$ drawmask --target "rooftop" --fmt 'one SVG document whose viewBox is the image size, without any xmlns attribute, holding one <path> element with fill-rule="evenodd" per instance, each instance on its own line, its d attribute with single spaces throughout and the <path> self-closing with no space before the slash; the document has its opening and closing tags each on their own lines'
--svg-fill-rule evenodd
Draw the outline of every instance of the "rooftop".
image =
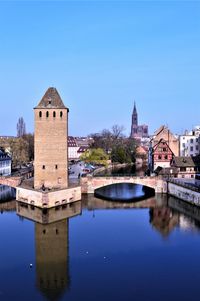
<svg viewBox="0 0 200 301">
<path fill-rule="evenodd" d="M 56 88 L 50 87 L 46 92 L 42 98 L 39 103 L 35 108 L 40 108 L 57 109 L 55 108 L 63 109 L 67 109 L 62 100 Z"/>
</svg>

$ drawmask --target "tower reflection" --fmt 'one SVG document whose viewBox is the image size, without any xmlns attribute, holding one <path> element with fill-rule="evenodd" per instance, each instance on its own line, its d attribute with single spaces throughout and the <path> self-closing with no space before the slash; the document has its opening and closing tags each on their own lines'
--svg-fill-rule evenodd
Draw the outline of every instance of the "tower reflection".
<svg viewBox="0 0 200 301">
<path fill-rule="evenodd" d="M 76 202 L 62 206 L 49 209 L 41 209 L 33 206 L 18 202 L 17 205 L 17 214 L 22 217 L 35 221 L 35 241 L 36 263 L 36 285 L 40 292 L 49 300 L 59 300 L 64 292 L 70 285 L 69 260 L 69 218 L 81 214 L 81 202 Z"/>
</svg>

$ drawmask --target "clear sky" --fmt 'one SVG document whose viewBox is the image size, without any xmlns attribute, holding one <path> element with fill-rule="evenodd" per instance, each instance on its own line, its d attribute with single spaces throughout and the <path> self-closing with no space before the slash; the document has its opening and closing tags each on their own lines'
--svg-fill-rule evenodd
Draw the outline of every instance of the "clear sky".
<svg viewBox="0 0 200 301">
<path fill-rule="evenodd" d="M 16 124 L 19 117 L 23 116 L 26 123 L 27 131 L 33 132 L 33 108 L 39 101 L 49 86 L 53 86 L 57 88 L 64 102 L 70 108 L 70 116 L 69 131 L 71 135 L 85 135 L 100 131 L 105 128 L 109 128 L 114 124 L 124 125 L 127 136 L 130 132 L 131 118 L 134 100 L 136 101 L 139 117 L 139 123 L 145 123 L 149 125 L 151 133 L 162 124 L 167 124 L 176 133 L 180 133 L 184 130 L 200 123 L 200 1 L 195 1 L 65 1 L 30 1 L 0 1 L 0 135 L 16 135 Z"/>
</svg>

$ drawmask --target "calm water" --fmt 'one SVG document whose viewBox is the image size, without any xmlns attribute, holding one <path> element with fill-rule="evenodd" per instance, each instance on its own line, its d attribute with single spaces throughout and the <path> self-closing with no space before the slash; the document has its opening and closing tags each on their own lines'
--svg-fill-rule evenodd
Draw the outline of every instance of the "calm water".
<svg viewBox="0 0 200 301">
<path fill-rule="evenodd" d="M 5 202 L 1 203 L 0 228 L 1 243 L 0 248 L 0 300 L 69 300 L 95 300 L 99 301 L 106 300 L 133 300 L 142 301 L 197 300 L 199 296 L 199 286 L 200 262 L 198 257 L 200 253 L 200 211 L 174 198 L 158 197 L 145 200 L 140 202 L 127 204 L 104 201 L 90 196 L 70 206 L 43 212 L 36 208 L 23 205 L 14 201 Z"/>
<path fill-rule="evenodd" d="M 118 168 L 114 167 L 113 168 L 104 170 L 97 174 L 97 176 L 101 175 L 103 176 L 107 175 L 108 176 L 122 176 L 127 175 L 140 176 L 144 176 L 144 174 L 147 168 L 146 166 L 136 165 L 126 165 L 128 166 Z"/>
<path fill-rule="evenodd" d="M 115 183 L 117 184 L 113 184 L 101 187 L 95 190 L 95 196 L 100 198 L 103 199 L 109 200 L 116 201 L 132 202 L 140 200 L 145 199 L 148 197 L 156 195 L 155 194 L 155 190 L 151 188 L 131 183 Z"/>
</svg>

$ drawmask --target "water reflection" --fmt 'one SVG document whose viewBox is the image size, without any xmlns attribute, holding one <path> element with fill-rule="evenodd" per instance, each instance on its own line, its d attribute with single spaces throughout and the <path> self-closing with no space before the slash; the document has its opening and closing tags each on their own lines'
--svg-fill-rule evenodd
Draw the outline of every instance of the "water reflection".
<svg viewBox="0 0 200 301">
<path fill-rule="evenodd" d="M 0 202 L 6 202 L 4 201 L 14 200 L 16 195 L 16 191 L 15 189 L 8 186 L 5 186 L 0 184 Z"/>
<path fill-rule="evenodd" d="M 82 206 L 88 210 L 92 210 L 94 212 L 95 210 L 114 209 L 140 209 L 149 209 L 149 222 L 154 229 L 159 232 L 162 236 L 166 238 L 175 228 L 179 228 L 182 230 L 200 231 L 200 208 L 189 204 L 178 199 L 170 196 L 158 194 L 154 197 L 149 198 L 138 202 L 134 202 L 129 203 L 125 202 L 112 201 L 112 202 L 96 198 L 92 195 L 83 196 L 82 201 Z M 93 215 L 95 216 L 95 212 Z"/>
<path fill-rule="evenodd" d="M 62 206 L 50 209 L 42 209 L 18 202 L 17 205 L 17 214 L 21 217 L 30 219 L 35 221 L 35 241 L 36 263 L 36 285 L 40 292 L 49 300 L 59 300 L 61 296 L 68 289 L 70 284 L 69 263 L 69 218 L 81 214 L 81 202 L 77 202 Z"/>
<path fill-rule="evenodd" d="M 155 195 L 155 190 L 151 188 L 141 185 L 129 183 L 115 183 L 117 184 L 113 184 L 101 187 L 97 189 L 96 188 L 94 195 L 99 198 L 114 201 L 132 202 L 147 198 Z"/>
</svg>

